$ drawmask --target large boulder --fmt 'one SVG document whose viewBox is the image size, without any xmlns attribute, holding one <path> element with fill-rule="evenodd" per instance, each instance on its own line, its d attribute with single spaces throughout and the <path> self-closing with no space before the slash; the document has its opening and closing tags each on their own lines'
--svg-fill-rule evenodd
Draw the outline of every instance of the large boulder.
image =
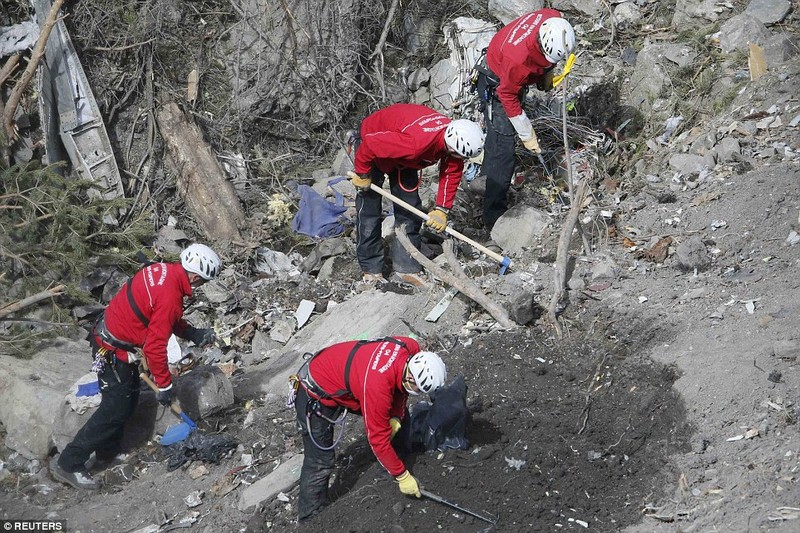
<svg viewBox="0 0 800 533">
<path fill-rule="evenodd" d="M 87 342 L 81 342 L 59 338 L 53 345 L 39 352 L 29 360 L 0 354 L 0 421 L 6 429 L 6 446 L 18 452 L 28 459 L 46 458 L 51 448 L 51 435 L 55 419 L 73 383 L 88 371 L 91 363 L 89 346 Z"/>
</svg>

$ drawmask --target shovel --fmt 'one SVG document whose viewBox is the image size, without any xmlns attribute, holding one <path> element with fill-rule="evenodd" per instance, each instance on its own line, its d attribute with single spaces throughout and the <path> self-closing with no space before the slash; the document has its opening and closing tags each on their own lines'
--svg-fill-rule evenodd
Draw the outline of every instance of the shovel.
<svg viewBox="0 0 800 533">
<path fill-rule="evenodd" d="M 469 510 L 459 505 L 445 499 L 424 489 L 420 489 L 421 495 L 438 503 L 443 504 L 457 510 L 493 525 L 496 525 L 497 519 L 493 518 L 488 518 L 478 513 Z"/>
<path fill-rule="evenodd" d="M 503 275 L 512 263 L 510 259 L 499 254 L 491 250 L 469 238 L 448 226 L 445 230 L 446 233 L 474 247 L 496 261 L 500 264 L 500 273 Z M 370 189 L 375 192 L 387 198 L 393 202 L 411 212 L 426 221 L 428 220 L 429 216 L 425 213 L 374 184 L 370 184 Z"/>
<path fill-rule="evenodd" d="M 168 427 L 160 441 L 161 445 L 167 446 L 186 439 L 191 433 L 197 429 L 197 425 L 183 412 L 177 401 L 173 401 L 170 406 L 171 410 L 180 418 L 182 419 L 182 423 Z M 158 395 L 159 390 L 158 386 L 152 381 L 145 371 L 140 372 L 140 378 Z"/>
</svg>

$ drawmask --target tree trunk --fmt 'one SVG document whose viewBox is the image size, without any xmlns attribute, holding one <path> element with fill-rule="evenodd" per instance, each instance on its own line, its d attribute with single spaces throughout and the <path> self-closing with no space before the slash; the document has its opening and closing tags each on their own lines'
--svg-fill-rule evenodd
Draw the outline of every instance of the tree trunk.
<svg viewBox="0 0 800 533">
<path fill-rule="evenodd" d="M 169 103 L 161 108 L 157 115 L 159 128 L 168 148 L 169 159 L 177 176 L 178 189 L 187 206 L 208 238 L 212 241 L 232 242 L 242 240 L 239 229 L 245 218 L 244 211 L 231 183 L 227 180 L 223 170 L 196 125 L 189 122 L 176 103 Z"/>
</svg>

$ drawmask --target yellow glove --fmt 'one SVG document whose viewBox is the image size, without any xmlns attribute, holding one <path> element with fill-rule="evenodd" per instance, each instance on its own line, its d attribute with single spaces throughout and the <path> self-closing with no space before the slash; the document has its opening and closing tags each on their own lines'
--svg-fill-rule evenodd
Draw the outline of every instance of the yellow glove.
<svg viewBox="0 0 800 533">
<path fill-rule="evenodd" d="M 347 176 L 356 189 L 360 191 L 368 191 L 372 183 L 371 178 L 367 177 L 363 177 L 356 173 L 351 171 L 347 171 Z"/>
<path fill-rule="evenodd" d="M 441 233 L 446 230 L 447 225 L 448 215 L 444 208 L 437 207 L 428 213 L 428 219 L 425 224 L 437 232 Z"/>
<path fill-rule="evenodd" d="M 553 78 L 552 86 L 557 87 L 566 77 L 570 73 L 571 69 L 575 62 L 576 58 L 575 54 L 570 54 L 561 73 Z"/>
<path fill-rule="evenodd" d="M 411 496 L 421 497 L 418 481 L 412 476 L 408 470 L 407 470 L 395 479 L 399 482 L 400 491 L 404 494 Z"/>
<path fill-rule="evenodd" d="M 538 154 L 542 153 L 535 131 L 532 131 L 532 137 L 529 139 L 523 142 L 524 147 L 534 153 Z"/>
<path fill-rule="evenodd" d="M 401 423 L 400 421 L 397 417 L 393 417 L 389 419 L 389 424 L 391 428 L 391 435 L 390 440 L 394 438 L 397 433 L 401 428 Z"/>
</svg>

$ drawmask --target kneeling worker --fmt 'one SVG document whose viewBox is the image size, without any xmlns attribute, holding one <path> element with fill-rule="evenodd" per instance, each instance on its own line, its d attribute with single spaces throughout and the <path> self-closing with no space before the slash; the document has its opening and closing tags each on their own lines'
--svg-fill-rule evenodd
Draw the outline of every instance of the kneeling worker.
<svg viewBox="0 0 800 533">
<path fill-rule="evenodd" d="M 410 425 L 407 407 L 408 396 L 429 393 L 442 386 L 446 380 L 446 366 L 437 353 L 422 351 L 416 340 L 406 337 L 388 337 L 381 339 L 366 341 L 352 341 L 335 344 L 323 349 L 308 360 L 294 378 L 298 384 L 295 404 L 297 419 L 304 440 L 304 459 L 300 477 L 299 520 L 306 519 L 329 502 L 328 486 L 335 460 L 334 426 L 343 423 L 347 411 L 363 416 L 368 441 L 378 461 L 398 482 L 401 493 L 420 497 L 419 484 L 407 469 L 392 445 L 392 441 L 403 426 L 407 432 Z"/>
</svg>

